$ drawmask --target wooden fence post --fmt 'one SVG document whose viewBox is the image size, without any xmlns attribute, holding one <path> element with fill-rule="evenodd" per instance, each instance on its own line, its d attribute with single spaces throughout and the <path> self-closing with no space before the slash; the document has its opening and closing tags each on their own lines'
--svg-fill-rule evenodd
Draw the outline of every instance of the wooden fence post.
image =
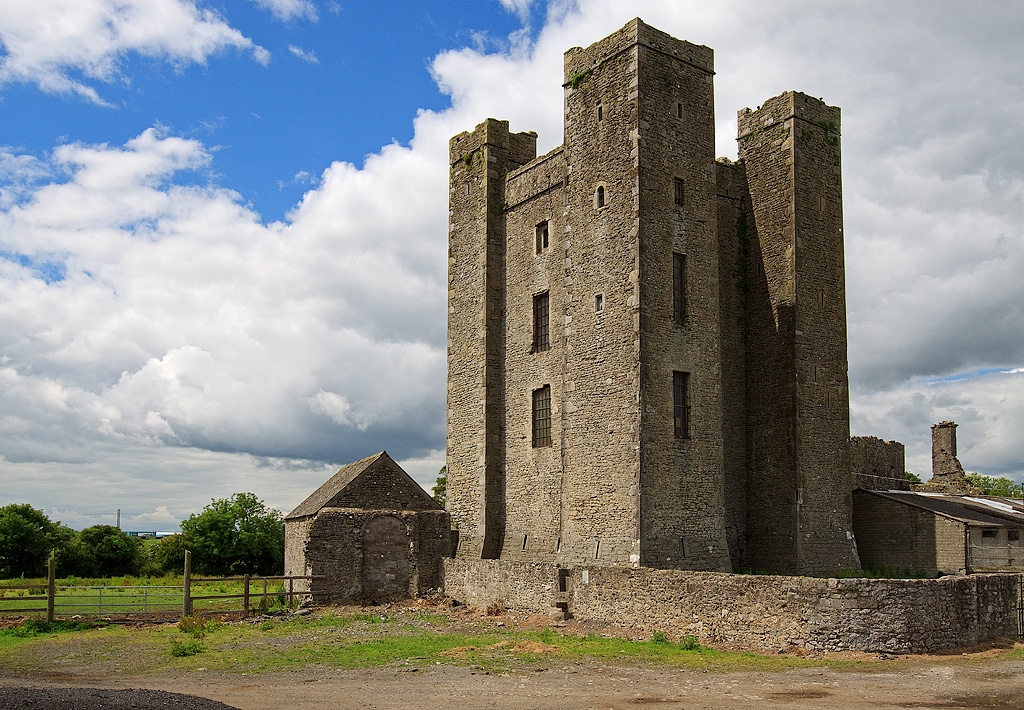
<svg viewBox="0 0 1024 710">
<path fill-rule="evenodd" d="M 243 592 L 243 618 L 248 618 L 249 614 L 250 600 L 250 574 L 245 574 L 243 578 L 244 589 Z"/>
<path fill-rule="evenodd" d="M 190 591 L 191 577 L 191 552 L 186 549 L 185 553 L 183 579 L 183 599 L 182 610 L 183 616 L 189 616 L 192 612 L 192 603 Z"/>
<path fill-rule="evenodd" d="M 55 554 L 52 550 L 48 560 L 47 606 L 46 619 L 47 623 L 52 623 L 55 618 Z"/>
</svg>

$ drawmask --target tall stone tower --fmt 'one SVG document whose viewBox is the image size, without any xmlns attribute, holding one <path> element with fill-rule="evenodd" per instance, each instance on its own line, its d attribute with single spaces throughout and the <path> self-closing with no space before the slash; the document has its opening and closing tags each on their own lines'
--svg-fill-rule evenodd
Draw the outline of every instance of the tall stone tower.
<svg viewBox="0 0 1024 710">
<path fill-rule="evenodd" d="M 849 418 L 839 110 L 798 92 L 787 92 L 764 103 L 756 112 L 746 109 L 738 114 L 739 156 L 745 168 L 756 235 L 746 305 L 748 476 L 748 553 L 753 564 L 791 573 L 818 574 L 859 567 L 851 530 L 852 494 L 849 478 Z"/>
<path fill-rule="evenodd" d="M 572 48 L 564 55 L 565 129 L 563 146 L 537 158 L 535 133 L 509 133 L 507 122 L 490 119 L 451 140 L 449 281 L 448 508 L 459 527 L 459 556 L 724 571 L 735 565 L 794 572 L 857 566 L 850 524 L 845 332 L 837 110 L 810 99 L 794 110 L 813 116 L 826 148 L 810 150 L 811 160 L 763 135 L 767 104 L 756 115 L 762 127 L 741 145 L 759 170 L 749 180 L 743 164 L 714 163 L 713 51 L 671 37 L 636 20 L 586 49 Z M 787 94 L 771 102 L 803 101 L 802 95 Z M 818 306 L 795 307 L 813 294 Z"/>
</svg>

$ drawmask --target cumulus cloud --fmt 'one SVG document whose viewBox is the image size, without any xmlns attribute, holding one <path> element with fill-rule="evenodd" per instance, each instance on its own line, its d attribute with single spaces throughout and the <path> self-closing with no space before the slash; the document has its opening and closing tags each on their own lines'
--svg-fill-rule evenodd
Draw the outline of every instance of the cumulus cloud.
<svg viewBox="0 0 1024 710">
<path fill-rule="evenodd" d="M 127 52 L 160 59 L 176 64 L 203 64 L 211 54 L 230 48 L 248 51 L 261 63 L 269 62 L 270 54 L 232 27 L 213 10 L 200 8 L 191 0 L 125 0 L 115 3 L 104 0 L 6 0 L 0 6 L 0 85 L 15 82 L 36 84 L 42 91 L 61 94 L 71 93 L 101 104 L 101 96 L 87 80 L 108 82 L 118 77 L 121 60 Z"/>
<path fill-rule="evenodd" d="M 791 88 L 842 106 L 853 431 L 905 441 L 912 469 L 924 474 L 930 424 L 950 417 L 961 423 L 961 460 L 972 471 L 1021 476 L 1024 451 L 1015 434 L 1024 426 L 1022 315 L 1024 149 L 1013 134 L 1022 105 L 1017 40 L 1007 28 L 1022 26 L 1022 11 L 1008 3 L 979 14 L 956 3 L 914 3 L 890 7 L 883 18 L 856 5 L 814 4 L 791 0 L 770 4 L 596 0 L 549 4 L 547 22 L 532 41 L 519 35 L 500 51 L 471 48 L 442 52 L 430 65 L 439 87 L 452 98 L 449 110 L 418 113 L 410 145 L 387 144 L 359 166 L 338 161 L 326 167 L 284 222 L 267 224 L 234 191 L 216 183 L 214 149 L 156 126 L 118 145 L 66 144 L 37 159 L 9 147 L 0 152 L 0 450 L 20 489 L 45 501 L 54 489 L 114 501 L 130 490 L 141 515 L 162 505 L 179 519 L 197 510 L 194 485 L 203 491 L 200 502 L 248 489 L 286 512 L 343 463 L 386 448 L 428 487 L 444 459 L 447 140 L 489 116 L 510 119 L 512 131 L 537 130 L 541 152 L 562 143 L 562 51 L 603 37 L 636 14 L 671 34 L 716 48 L 719 155 L 735 156 L 735 111 Z"/>
</svg>

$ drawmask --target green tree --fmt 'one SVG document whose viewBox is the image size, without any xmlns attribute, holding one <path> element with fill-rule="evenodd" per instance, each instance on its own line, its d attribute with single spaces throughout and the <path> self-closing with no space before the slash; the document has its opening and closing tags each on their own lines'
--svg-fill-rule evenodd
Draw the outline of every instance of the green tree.
<svg viewBox="0 0 1024 710">
<path fill-rule="evenodd" d="M 922 479 L 911 471 L 905 471 L 905 477 L 908 482 L 915 484 L 919 484 L 923 483 Z"/>
<path fill-rule="evenodd" d="M 54 523 L 41 511 L 28 504 L 11 504 L 0 508 L 0 578 L 26 577 L 37 577 L 45 575 L 47 559 L 56 542 L 55 537 L 59 524 Z"/>
<path fill-rule="evenodd" d="M 79 534 L 82 552 L 80 564 L 84 566 L 88 565 L 88 574 L 78 573 L 82 576 L 91 576 L 106 577 L 138 574 L 144 560 L 143 542 L 138 538 L 132 537 L 117 527 L 108 525 L 97 525 L 83 529 Z"/>
<path fill-rule="evenodd" d="M 446 483 L 447 479 L 446 472 L 446 465 L 440 468 L 438 476 L 432 490 L 432 497 L 442 508 L 446 508 Z"/>
<path fill-rule="evenodd" d="M 199 514 L 194 514 L 180 525 L 188 547 L 192 552 L 192 566 L 197 572 L 218 575 L 255 574 L 262 575 L 277 575 L 283 572 L 284 546 L 284 526 L 280 512 L 269 508 L 252 493 L 238 493 L 226 499 L 214 500 Z"/>
<path fill-rule="evenodd" d="M 188 547 L 188 538 L 181 533 L 160 538 L 150 551 L 150 560 L 153 567 L 161 573 L 172 572 L 180 573 L 183 569 L 185 551 Z"/>
<path fill-rule="evenodd" d="M 973 485 L 981 490 L 982 494 L 987 495 L 1011 498 L 1020 498 L 1022 495 L 1022 488 L 1021 484 L 1004 477 L 992 477 L 973 472 L 966 474 L 966 479 Z"/>
</svg>

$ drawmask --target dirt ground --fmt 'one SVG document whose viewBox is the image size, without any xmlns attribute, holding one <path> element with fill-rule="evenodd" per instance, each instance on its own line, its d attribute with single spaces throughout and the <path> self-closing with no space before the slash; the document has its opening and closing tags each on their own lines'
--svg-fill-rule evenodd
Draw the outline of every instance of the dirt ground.
<svg viewBox="0 0 1024 710">
<path fill-rule="evenodd" d="M 960 658 L 930 657 L 898 662 L 891 670 L 864 672 L 817 668 L 765 673 L 725 673 L 669 670 L 663 667 L 625 667 L 586 662 L 504 675 L 482 675 L 464 667 L 384 668 L 338 671 L 315 669 L 247 677 L 197 671 L 182 675 L 148 676 L 144 678 L 35 674 L 13 678 L 0 672 L 0 685 L 27 687 L 80 686 L 116 689 L 143 688 L 199 695 L 243 710 L 271 708 L 377 708 L 390 710 L 440 708 L 536 708 L 540 709 L 631 708 L 650 705 L 668 709 L 733 708 L 1024 708 L 1024 663 L 989 659 L 983 654 Z"/>
<path fill-rule="evenodd" d="M 763 672 L 721 672 L 675 669 L 659 665 L 610 665 L 597 661 L 570 662 L 553 658 L 549 663 L 531 664 L 506 673 L 491 674 L 465 666 L 426 663 L 355 670 L 334 670 L 321 667 L 248 675 L 198 670 L 134 673 L 129 664 L 117 668 L 101 663 L 45 663 L 28 671 L 0 668 L 0 688 L 59 688 L 148 689 L 184 693 L 214 700 L 242 710 L 274 708 L 317 709 L 321 708 L 432 709 L 535 708 L 539 710 L 622 709 L 648 705 L 666 709 L 739 708 L 836 708 L 842 710 L 866 708 L 1024 708 L 1024 660 L 1006 660 L 1006 646 L 959 653 L 892 658 L 871 654 L 845 654 L 848 660 L 867 661 L 851 671 L 823 667 Z M 492 623 L 528 627 L 535 622 L 505 615 Z"/>
</svg>

